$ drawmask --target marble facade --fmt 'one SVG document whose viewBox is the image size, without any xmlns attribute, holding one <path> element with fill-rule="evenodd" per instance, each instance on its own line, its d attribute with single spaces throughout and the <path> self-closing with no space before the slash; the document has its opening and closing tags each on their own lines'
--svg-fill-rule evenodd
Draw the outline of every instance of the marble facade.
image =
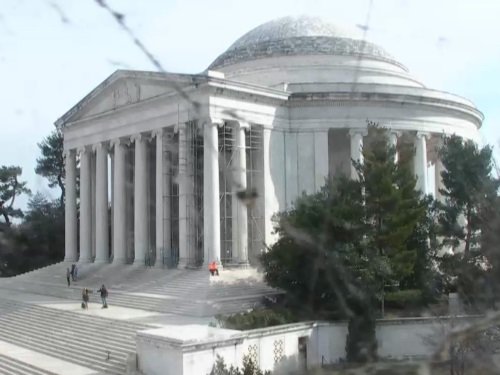
<svg viewBox="0 0 500 375">
<path fill-rule="evenodd" d="M 118 70 L 59 119 L 55 124 L 63 129 L 66 167 L 66 261 L 146 264 L 160 266 L 196 267 L 216 259 L 226 264 L 245 265 L 253 262 L 266 245 L 276 240 L 271 219 L 275 213 L 289 208 L 300 194 L 316 192 L 328 178 L 342 173 L 356 177 L 350 161 L 362 159 L 361 149 L 367 133 L 367 119 L 390 129 L 390 142 L 413 142 L 416 149 L 414 167 L 420 191 L 438 196 L 441 166 L 435 150 L 444 135 L 454 134 L 477 141 L 483 116 L 473 103 L 459 96 L 426 88 L 399 62 L 377 45 L 364 41 L 354 32 L 341 29 L 315 18 L 288 17 L 266 23 L 252 30 L 237 41 L 201 74 L 177 74 Z M 76 188 L 77 166 L 80 174 L 79 197 Z"/>
</svg>

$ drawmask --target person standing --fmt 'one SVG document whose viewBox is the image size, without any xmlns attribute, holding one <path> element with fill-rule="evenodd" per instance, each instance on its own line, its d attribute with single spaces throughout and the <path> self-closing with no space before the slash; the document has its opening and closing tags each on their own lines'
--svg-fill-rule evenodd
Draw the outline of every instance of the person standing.
<svg viewBox="0 0 500 375">
<path fill-rule="evenodd" d="M 100 294 L 102 302 L 102 308 L 108 308 L 107 301 L 108 292 L 104 284 L 102 284 L 101 288 L 97 291 L 101 293 Z"/>
<path fill-rule="evenodd" d="M 69 268 L 67 268 L 66 276 L 68 287 L 70 287 L 70 280 L 71 272 Z"/>
<path fill-rule="evenodd" d="M 72 281 L 75 281 L 75 269 L 76 265 L 74 264 L 71 265 L 71 270 L 70 274 L 71 274 Z"/>
<path fill-rule="evenodd" d="M 82 294 L 82 298 L 83 302 L 82 303 L 82 308 L 87 309 L 88 309 L 89 296 L 89 292 L 87 288 L 83 288 Z"/>
<path fill-rule="evenodd" d="M 73 281 L 77 281 L 77 277 L 78 269 L 76 264 L 73 271 Z"/>
</svg>

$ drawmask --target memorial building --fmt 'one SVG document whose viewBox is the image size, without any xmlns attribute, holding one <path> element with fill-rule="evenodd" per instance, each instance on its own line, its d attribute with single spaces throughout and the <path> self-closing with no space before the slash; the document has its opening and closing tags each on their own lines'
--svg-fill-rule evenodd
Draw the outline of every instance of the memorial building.
<svg viewBox="0 0 500 375">
<path fill-rule="evenodd" d="M 367 119 L 389 129 L 391 143 L 412 142 L 415 147 L 414 167 L 418 188 L 425 193 L 439 195 L 441 165 L 436 150 L 444 135 L 454 134 L 477 141 L 483 115 L 469 100 L 456 95 L 428 88 L 410 73 L 405 66 L 381 47 L 363 39 L 359 33 L 310 17 L 285 17 L 261 25 L 242 36 L 200 74 L 182 74 L 117 70 L 55 123 L 63 131 L 66 168 L 66 200 L 65 217 L 66 239 L 65 261 L 71 261 L 165 266 L 183 268 L 205 265 L 214 260 L 230 265 L 255 265 L 258 255 L 276 240 L 272 218 L 277 212 L 289 209 L 300 194 L 317 192 L 328 178 L 341 174 L 356 176 L 350 160 L 360 160 L 362 146 L 367 136 Z"/>
</svg>

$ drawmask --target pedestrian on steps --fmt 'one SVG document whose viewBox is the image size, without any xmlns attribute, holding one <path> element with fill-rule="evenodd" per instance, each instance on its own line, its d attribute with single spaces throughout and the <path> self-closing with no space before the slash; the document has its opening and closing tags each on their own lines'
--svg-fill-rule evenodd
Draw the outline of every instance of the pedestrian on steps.
<svg viewBox="0 0 500 375">
<path fill-rule="evenodd" d="M 83 288 L 82 293 L 82 308 L 87 310 L 88 309 L 89 295 L 89 291 L 87 288 Z"/>
<path fill-rule="evenodd" d="M 67 268 L 66 276 L 68 287 L 70 287 L 70 280 L 71 272 L 69 268 Z"/>
<path fill-rule="evenodd" d="M 77 281 L 78 268 L 76 264 L 73 272 L 73 281 Z"/>
<path fill-rule="evenodd" d="M 211 275 L 212 276 L 217 275 L 215 276 L 219 276 L 219 273 L 217 263 L 214 261 L 209 263 L 209 271 Z"/>
<path fill-rule="evenodd" d="M 100 294 L 102 302 L 102 308 L 108 308 L 107 301 L 106 301 L 108 294 L 108 292 L 104 284 L 102 284 L 101 288 L 97 291 L 101 293 Z"/>
<path fill-rule="evenodd" d="M 72 281 L 75 281 L 75 269 L 76 265 L 74 264 L 72 264 L 71 269 L 71 275 Z"/>
</svg>

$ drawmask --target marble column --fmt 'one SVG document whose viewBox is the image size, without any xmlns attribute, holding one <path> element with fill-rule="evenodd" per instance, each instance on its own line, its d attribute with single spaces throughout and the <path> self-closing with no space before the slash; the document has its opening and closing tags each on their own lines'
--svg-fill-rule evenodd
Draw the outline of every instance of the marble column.
<svg viewBox="0 0 500 375">
<path fill-rule="evenodd" d="M 314 179 L 315 177 L 314 186 L 314 191 L 319 192 L 326 183 L 329 176 L 329 160 L 328 133 L 328 129 L 322 129 L 314 132 Z"/>
<path fill-rule="evenodd" d="M 414 168 L 415 174 L 417 178 L 417 183 L 416 187 L 424 194 L 428 194 L 427 171 L 427 143 L 428 134 L 426 133 L 417 132 L 415 139 L 415 149 Z"/>
<path fill-rule="evenodd" d="M 148 250 L 148 210 L 147 177 L 147 145 L 144 135 L 139 134 L 130 138 L 135 142 L 134 182 L 134 265 L 145 265 L 145 256 Z"/>
<path fill-rule="evenodd" d="M 92 261 L 92 238 L 91 227 L 92 223 L 91 216 L 92 211 L 91 202 L 91 154 L 90 150 L 84 147 L 79 150 L 80 156 L 80 253 L 79 262 L 84 263 L 88 263 Z"/>
<path fill-rule="evenodd" d="M 77 216 L 76 193 L 76 156 L 75 150 L 70 150 L 65 152 L 65 255 L 64 262 L 76 262 L 78 258 L 77 257 Z"/>
<path fill-rule="evenodd" d="M 441 160 L 438 155 L 436 158 L 435 165 L 434 163 L 435 171 L 435 199 L 443 203 L 444 203 L 444 197 L 439 190 L 439 189 L 443 188 L 443 179 L 441 173 L 445 170 Z"/>
<path fill-rule="evenodd" d="M 188 215 L 189 184 L 188 173 L 188 148 L 187 123 L 182 123 L 178 125 L 178 188 L 179 204 L 178 208 L 179 226 L 179 253 L 178 268 L 185 268 L 188 264 L 188 243 L 189 230 Z"/>
<path fill-rule="evenodd" d="M 232 240 L 233 246 L 232 261 L 242 265 L 248 264 L 248 222 L 246 202 L 238 198 L 237 193 L 238 192 L 247 190 L 246 148 L 245 131 L 249 126 L 246 122 L 237 122 L 234 127 L 234 150 L 232 164 L 234 184 L 232 198 Z"/>
<path fill-rule="evenodd" d="M 113 181 L 113 263 L 118 264 L 123 264 L 127 262 L 126 249 L 126 176 L 125 149 L 123 143 L 119 140 L 114 140 L 112 144 L 114 148 Z"/>
<path fill-rule="evenodd" d="M 275 213 L 280 211 L 280 206 L 277 192 L 271 171 L 271 155 L 273 143 L 271 137 L 276 137 L 275 133 L 273 133 L 271 129 L 263 128 L 262 132 L 262 149 L 261 151 L 263 188 L 262 189 L 263 197 L 264 201 L 263 205 L 264 215 L 264 245 L 261 250 L 265 250 L 265 246 L 269 246 L 273 244 L 278 240 L 279 236 L 274 230 L 273 217 Z"/>
<path fill-rule="evenodd" d="M 389 132 L 389 145 L 393 147 L 395 149 L 394 162 L 397 163 L 398 163 L 399 157 L 397 145 L 398 145 L 398 138 L 400 137 L 401 133 L 397 131 L 391 130 Z"/>
<path fill-rule="evenodd" d="M 109 235 L 108 194 L 108 155 L 107 144 L 100 143 L 95 146 L 96 154 L 96 210 L 96 217 L 95 221 L 96 225 L 96 256 L 95 261 L 102 263 L 109 261 Z"/>
<path fill-rule="evenodd" d="M 207 264 L 212 261 L 220 261 L 220 212 L 219 189 L 218 131 L 218 124 L 209 122 L 205 124 L 204 135 L 204 252 L 205 256 L 204 263 Z"/>
<path fill-rule="evenodd" d="M 155 221 L 156 228 L 155 232 L 156 242 L 156 254 L 155 267 L 163 267 L 164 233 L 164 216 L 164 183 L 163 148 L 163 129 L 159 129 L 154 132 L 154 136 L 156 137 L 156 176 L 155 180 L 156 184 L 155 195 L 155 212 L 156 216 Z"/>
<path fill-rule="evenodd" d="M 163 238 L 162 245 L 164 248 L 164 255 L 170 254 L 172 249 L 172 228 L 171 224 L 172 208 L 171 202 L 172 190 L 172 167 L 171 163 L 172 153 L 167 146 L 168 153 L 164 153 L 163 166 L 163 187 L 164 191 L 163 200 Z M 171 145 L 169 140 L 174 135 L 170 133 L 166 134 L 164 133 L 164 145 L 167 144 Z"/>
<path fill-rule="evenodd" d="M 349 131 L 350 141 L 350 145 L 351 167 L 351 179 L 359 179 L 358 173 L 352 162 L 356 162 L 363 163 L 363 138 L 368 132 L 364 129 L 352 129 Z"/>
</svg>

